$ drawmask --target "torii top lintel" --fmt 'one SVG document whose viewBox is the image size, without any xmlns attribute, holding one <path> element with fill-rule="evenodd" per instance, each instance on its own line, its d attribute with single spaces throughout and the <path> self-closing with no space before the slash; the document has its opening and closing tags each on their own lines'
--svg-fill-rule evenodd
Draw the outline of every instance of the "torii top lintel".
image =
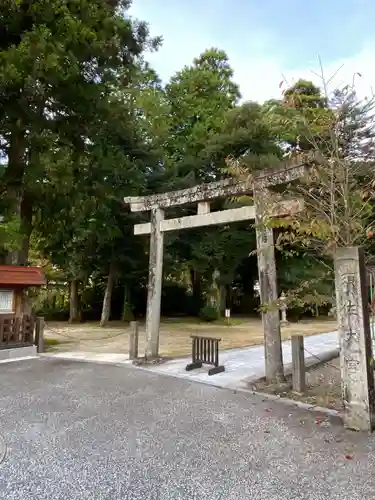
<svg viewBox="0 0 375 500">
<path fill-rule="evenodd" d="M 173 206 L 178 206 L 190 203 L 213 200 L 230 196 L 246 195 L 254 191 L 254 184 L 259 188 L 264 188 L 288 183 L 302 177 L 306 174 L 307 169 L 314 159 L 310 154 L 307 159 L 302 162 L 300 157 L 289 161 L 274 169 L 263 170 L 254 173 L 249 180 L 239 181 L 232 179 L 225 179 L 220 181 L 198 185 L 191 188 L 146 196 L 125 197 L 124 202 L 130 206 L 132 212 L 139 212 L 148 211 L 157 208 L 167 208 Z"/>
</svg>

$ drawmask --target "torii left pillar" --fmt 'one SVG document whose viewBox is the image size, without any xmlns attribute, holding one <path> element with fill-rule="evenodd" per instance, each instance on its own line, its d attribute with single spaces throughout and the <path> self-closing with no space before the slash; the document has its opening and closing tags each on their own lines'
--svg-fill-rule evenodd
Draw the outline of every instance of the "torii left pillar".
<svg viewBox="0 0 375 500">
<path fill-rule="evenodd" d="M 164 210 L 154 207 L 151 211 L 151 229 L 150 238 L 149 261 L 148 289 L 147 302 L 146 325 L 146 344 L 145 355 L 146 359 L 156 358 L 159 354 L 159 337 L 160 317 L 163 269 L 163 258 L 164 236 L 161 230 L 161 223 L 164 219 Z"/>
</svg>

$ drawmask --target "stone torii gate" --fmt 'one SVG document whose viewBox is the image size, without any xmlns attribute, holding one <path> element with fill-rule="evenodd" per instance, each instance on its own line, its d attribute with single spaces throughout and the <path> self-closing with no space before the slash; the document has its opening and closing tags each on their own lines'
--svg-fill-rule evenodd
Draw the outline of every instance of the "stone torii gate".
<svg viewBox="0 0 375 500">
<path fill-rule="evenodd" d="M 150 256 L 146 324 L 146 358 L 158 357 L 163 255 L 163 232 L 255 219 L 259 281 L 261 303 L 265 305 L 273 304 L 278 300 L 273 231 L 263 223 L 269 216 L 280 216 L 300 212 L 303 208 L 303 200 L 282 200 L 274 204 L 267 192 L 270 188 L 286 184 L 305 176 L 312 164 L 321 162 L 314 154 L 310 154 L 303 162 L 298 158 L 273 170 L 256 172 L 251 179 L 239 182 L 228 179 L 178 191 L 147 196 L 125 198 L 125 203 L 129 204 L 133 212 L 151 211 L 151 222 L 134 226 L 134 234 L 150 234 Z M 338 249 L 335 256 L 336 296 L 340 344 L 340 359 L 343 395 L 345 425 L 353 429 L 372 431 L 375 427 L 375 397 L 370 326 L 368 310 L 366 306 L 367 296 L 364 277 L 365 269 L 364 252 L 360 247 Z M 274 307 L 266 307 L 262 312 L 264 333 L 266 378 L 270 382 L 283 380 L 283 364 L 281 342 L 279 310 Z M 247 195 L 253 193 L 254 205 L 210 213 L 210 201 L 231 196 Z M 198 203 L 196 215 L 170 219 L 164 218 L 165 208 Z"/>
<path fill-rule="evenodd" d="M 246 220 L 255 220 L 260 291 L 261 304 L 274 304 L 278 299 L 273 230 L 264 225 L 264 219 L 270 216 L 280 216 L 298 212 L 302 209 L 302 200 L 282 200 L 271 207 L 267 206 L 267 189 L 285 184 L 306 175 L 307 163 L 295 158 L 275 169 L 256 172 L 250 180 L 238 181 L 230 179 L 199 185 L 192 188 L 140 197 L 127 197 L 123 201 L 130 206 L 132 212 L 151 212 L 151 219 L 149 223 L 135 224 L 134 235 L 150 234 L 149 271 L 146 322 L 146 346 L 145 357 L 151 359 L 159 356 L 159 334 L 163 260 L 164 232 L 214 225 Z M 270 381 L 282 380 L 284 375 L 281 342 L 279 310 L 274 307 L 270 307 L 262 312 L 265 346 L 266 377 Z M 231 196 L 253 194 L 254 205 L 214 212 L 210 212 L 210 201 Z M 170 207 L 180 206 L 197 203 L 197 215 L 166 219 L 165 210 Z"/>
</svg>

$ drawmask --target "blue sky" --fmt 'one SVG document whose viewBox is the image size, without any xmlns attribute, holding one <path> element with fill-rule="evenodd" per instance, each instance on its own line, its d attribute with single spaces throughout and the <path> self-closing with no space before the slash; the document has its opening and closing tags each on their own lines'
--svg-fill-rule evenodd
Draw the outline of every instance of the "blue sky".
<svg viewBox="0 0 375 500">
<path fill-rule="evenodd" d="M 149 59 L 164 81 L 207 48 L 217 47 L 226 51 L 235 73 L 235 79 L 240 86 L 244 99 L 263 100 L 281 95 L 279 85 L 282 80 L 289 84 L 302 76 L 321 84 L 321 78 L 313 73 L 319 73 L 318 55 L 323 63 L 325 78 L 327 81 L 338 71 L 333 80 L 328 84 L 332 87 L 352 82 L 354 73 L 360 72 L 362 77 L 355 76 L 356 87 L 361 95 L 368 95 L 375 86 L 375 31 L 373 27 L 375 15 L 375 0 L 367 0 L 261 0 L 133 0 L 131 15 L 149 23 L 152 35 L 162 35 L 164 40 L 162 48 L 155 54 L 149 55 Z"/>
</svg>

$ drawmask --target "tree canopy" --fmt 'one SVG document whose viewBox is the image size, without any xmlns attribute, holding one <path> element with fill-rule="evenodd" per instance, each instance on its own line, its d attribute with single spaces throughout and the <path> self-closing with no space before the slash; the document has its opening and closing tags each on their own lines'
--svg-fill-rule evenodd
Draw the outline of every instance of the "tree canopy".
<svg viewBox="0 0 375 500">
<path fill-rule="evenodd" d="M 53 0 L 15 1 L 5 0 L 0 7 L 0 154 L 1 158 L 0 181 L 0 256 L 3 263 L 44 265 L 51 284 L 36 306 L 46 314 L 70 316 L 71 321 L 79 321 L 84 316 L 100 317 L 103 325 L 112 317 L 130 318 L 134 314 L 144 314 L 148 267 L 148 238 L 133 236 L 133 225 L 143 218 L 130 213 L 123 203 L 124 196 L 162 192 L 222 179 L 232 174 L 227 159 L 236 159 L 247 172 L 273 165 L 289 154 L 319 148 L 326 152 L 332 138 L 332 126 L 340 127 L 338 149 L 343 158 L 361 157 L 362 166 L 373 154 L 373 125 L 369 121 L 372 111 L 371 103 L 360 103 L 352 88 L 337 89 L 330 97 L 312 82 L 301 79 L 283 91 L 280 99 L 261 104 L 251 101 L 243 102 L 228 55 L 219 48 L 210 47 L 163 83 L 146 60 L 146 51 L 158 49 L 162 38 L 151 38 L 147 24 L 130 18 L 128 0 Z M 205 304 L 221 312 L 227 305 L 241 313 L 257 314 L 255 239 L 253 223 L 249 222 L 175 233 L 166 237 L 163 310 L 166 314 L 197 314 Z M 291 252 L 277 255 L 281 290 L 300 283 L 304 273 L 316 273 L 315 255 L 294 247 Z M 212 209 L 236 207 L 252 199 L 217 201 Z M 194 213 L 190 207 L 170 211 L 170 217 Z M 368 171 L 361 169 L 362 195 L 368 185 Z M 56 293 L 69 294 L 70 300 L 55 302 Z M 372 210 L 366 212 L 367 223 L 372 224 Z M 329 285 L 322 281 L 323 292 L 329 295 Z M 308 302 L 306 290 L 305 301 L 298 306 L 303 309 Z"/>
</svg>

